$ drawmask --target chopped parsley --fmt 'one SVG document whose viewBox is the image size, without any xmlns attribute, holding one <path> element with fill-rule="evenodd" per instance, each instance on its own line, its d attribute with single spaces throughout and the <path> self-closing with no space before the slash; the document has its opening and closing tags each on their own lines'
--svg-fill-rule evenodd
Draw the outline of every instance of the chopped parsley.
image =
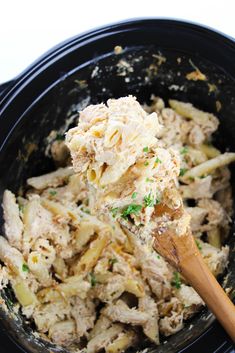
<svg viewBox="0 0 235 353">
<path fill-rule="evenodd" d="M 184 176 L 185 174 L 188 170 L 189 169 L 184 168 L 180 168 L 180 172 L 179 176 Z"/>
<path fill-rule="evenodd" d="M 118 207 L 114 208 L 113 208 L 109 211 L 111 212 L 113 217 L 116 217 L 119 209 Z"/>
<path fill-rule="evenodd" d="M 149 148 L 147 146 L 143 148 L 143 152 L 148 152 L 149 150 Z"/>
<path fill-rule="evenodd" d="M 144 166 L 148 166 L 149 164 L 149 162 L 147 160 L 144 164 Z"/>
<path fill-rule="evenodd" d="M 89 275 L 91 286 L 93 287 L 97 284 L 97 280 L 94 273 L 92 272 L 90 272 Z"/>
<path fill-rule="evenodd" d="M 157 254 L 157 258 L 160 259 L 160 255 Z"/>
<path fill-rule="evenodd" d="M 155 160 L 155 163 L 162 163 L 161 159 L 158 158 L 158 156 Z"/>
<path fill-rule="evenodd" d="M 155 202 L 154 199 L 154 198 L 151 194 L 150 192 L 148 195 L 144 197 L 144 206 L 147 207 L 154 207 Z"/>
<path fill-rule="evenodd" d="M 133 192 L 132 196 L 130 197 L 133 199 L 135 199 L 137 196 L 137 192 Z"/>
<path fill-rule="evenodd" d="M 156 196 L 155 205 L 158 205 L 160 203 L 160 199 L 157 197 Z"/>
<path fill-rule="evenodd" d="M 181 287 L 181 281 L 179 272 L 176 272 L 176 270 L 173 274 L 173 278 L 171 282 L 171 285 L 177 288 L 178 289 L 182 288 Z"/>
<path fill-rule="evenodd" d="M 89 214 L 91 213 L 89 209 L 81 208 L 81 209 L 84 213 Z"/>
<path fill-rule="evenodd" d="M 199 241 L 197 240 L 195 240 L 197 246 L 199 250 L 202 250 L 202 247 Z"/>
<path fill-rule="evenodd" d="M 49 191 L 49 193 L 51 196 L 55 196 L 57 193 L 58 192 L 54 190 L 50 190 L 52 191 Z"/>
<path fill-rule="evenodd" d="M 142 205 L 136 204 L 131 204 L 127 206 L 124 210 L 121 215 L 122 218 L 126 219 L 129 215 L 133 214 L 137 215 L 141 210 L 142 209 Z"/>
<path fill-rule="evenodd" d="M 24 205 L 20 204 L 19 207 L 19 211 L 23 213 L 24 211 Z"/>
<path fill-rule="evenodd" d="M 190 176 L 189 179 L 190 181 L 194 181 L 194 177 Z"/>
<path fill-rule="evenodd" d="M 111 258 L 111 260 L 110 258 L 108 262 L 109 264 L 111 271 L 112 269 L 114 264 L 118 262 L 117 258 Z"/>
<path fill-rule="evenodd" d="M 183 155 L 188 153 L 188 148 L 189 147 L 185 146 L 180 150 L 180 154 Z"/>
<path fill-rule="evenodd" d="M 60 141 L 64 140 L 64 135 L 63 135 L 59 133 L 58 132 L 55 139 L 58 141 Z"/>
<path fill-rule="evenodd" d="M 25 272 L 29 272 L 29 268 L 27 264 L 24 263 L 22 266 L 22 271 Z"/>
<path fill-rule="evenodd" d="M 146 182 L 155 182 L 153 180 L 147 177 L 146 180 Z"/>
</svg>

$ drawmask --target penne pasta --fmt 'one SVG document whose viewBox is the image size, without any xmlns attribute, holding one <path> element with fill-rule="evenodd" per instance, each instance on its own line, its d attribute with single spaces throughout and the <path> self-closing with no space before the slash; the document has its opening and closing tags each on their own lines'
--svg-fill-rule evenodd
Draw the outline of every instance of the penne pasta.
<svg viewBox="0 0 235 353">
<path fill-rule="evenodd" d="M 182 180 L 186 180 L 192 178 L 194 178 L 207 175 L 211 173 L 218 168 L 222 167 L 231 163 L 235 161 L 235 153 L 229 153 L 227 152 L 205 162 L 187 171 L 181 178 Z"/>
<path fill-rule="evenodd" d="M 96 336 L 97 336 L 105 330 L 112 326 L 112 321 L 105 316 L 104 315 L 100 315 L 94 326 L 90 332 L 89 334 L 89 338 L 90 340 Z"/>
<path fill-rule="evenodd" d="M 33 187 L 38 190 L 42 190 L 49 187 L 56 187 L 62 185 L 67 182 L 68 178 L 72 175 L 74 174 L 73 170 L 70 166 L 65 168 L 60 168 L 53 172 L 36 177 L 34 177 L 27 179 L 27 183 L 28 185 Z"/>
<path fill-rule="evenodd" d="M 169 102 L 170 107 L 175 110 L 178 114 L 184 117 L 189 118 L 193 120 L 197 123 L 203 125 L 214 124 L 214 130 L 216 130 L 218 126 L 218 120 L 213 114 L 205 112 L 196 108 L 190 103 L 186 103 L 179 101 L 170 99 Z"/>
<path fill-rule="evenodd" d="M 12 286 L 14 292 L 17 299 L 22 306 L 36 305 L 38 302 L 36 295 L 30 289 L 26 282 L 24 282 L 19 279 L 15 282 L 17 283 L 13 283 Z"/>
<path fill-rule="evenodd" d="M 198 146 L 199 150 L 203 152 L 209 159 L 214 158 L 220 155 L 221 153 L 218 149 L 211 145 L 206 144 L 202 144 Z"/>
<path fill-rule="evenodd" d="M 65 262 L 63 258 L 57 256 L 53 263 L 53 267 L 57 276 L 59 276 L 60 279 L 65 279 L 67 277 L 68 273 L 68 269 Z"/>
<path fill-rule="evenodd" d="M 125 290 L 130 293 L 134 294 L 136 297 L 140 298 L 145 296 L 145 291 L 143 285 L 141 284 L 136 280 L 129 278 L 128 278 L 125 283 Z"/>
<path fill-rule="evenodd" d="M 68 221 L 71 220 L 76 223 L 77 222 L 78 224 L 78 214 L 68 207 L 66 207 L 61 204 L 57 202 L 46 199 L 42 199 L 41 202 L 42 206 L 49 211 L 55 216 L 58 216 L 63 218 Z"/>
<path fill-rule="evenodd" d="M 95 265 L 107 244 L 108 244 L 108 237 L 105 235 L 101 237 L 99 237 L 92 242 L 91 243 L 89 247 L 86 251 L 81 257 L 78 262 L 73 268 L 74 273 L 77 274 L 88 273 Z"/>
<path fill-rule="evenodd" d="M 91 288 L 91 284 L 83 279 L 83 276 L 75 275 L 77 276 L 73 276 L 66 278 L 66 279 L 63 283 L 59 284 L 55 287 L 61 294 L 64 298 L 68 298 L 72 296 L 78 296 L 82 299 L 85 299 L 87 295 L 88 290 Z"/>
<path fill-rule="evenodd" d="M 221 240 L 220 231 L 218 227 L 210 230 L 208 230 L 207 235 L 209 244 L 210 244 L 215 247 L 220 249 L 221 247 Z"/>
</svg>

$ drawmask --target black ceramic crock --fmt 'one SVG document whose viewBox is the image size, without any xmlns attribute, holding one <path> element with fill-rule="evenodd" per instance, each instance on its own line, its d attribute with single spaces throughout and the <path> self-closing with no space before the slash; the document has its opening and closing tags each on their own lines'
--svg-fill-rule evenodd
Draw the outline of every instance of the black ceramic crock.
<svg viewBox="0 0 235 353">
<path fill-rule="evenodd" d="M 58 129 L 62 132 L 74 123 L 78 110 L 87 104 L 104 101 L 108 98 L 133 94 L 142 102 L 149 102 L 152 93 L 167 99 L 171 97 L 194 103 L 197 107 L 216 114 L 220 120 L 220 127 L 216 137 L 216 143 L 223 150 L 229 149 L 235 152 L 235 44 L 233 40 L 210 29 L 182 21 L 155 19 L 143 19 L 114 24 L 75 37 L 59 45 L 43 56 L 16 79 L 1 86 L 0 101 L 0 199 L 5 188 L 17 192 L 28 177 L 50 171 L 55 168 L 51 159 L 44 154 L 48 136 L 51 130 Z M 188 322 L 182 331 L 166 339 L 160 347 L 151 347 L 150 352 L 156 353 L 177 352 L 233 352 L 232 343 L 212 315 L 205 309 Z M 66 352 L 61 349 L 32 335 L 33 326 L 25 323 L 20 314 L 12 319 L 10 302 L 14 300 L 11 290 L 7 289 L 1 293 L 3 298 L 8 298 L 9 314 L 0 309 L 1 343 L 0 352 L 18 352 L 47 353 L 57 351 Z M 235 252 L 231 252 L 226 285 L 235 288 Z M 195 70 L 196 66 L 207 77 L 206 81 L 187 80 L 186 75 Z M 233 224 L 228 244 L 234 249 Z M 120 54 L 114 53 L 114 46 L 122 46 L 123 50 Z M 31 145 L 36 147 L 28 154 Z M 235 175 L 232 169 L 232 184 Z M 1 225 L 3 216 L 0 214 Z"/>
</svg>

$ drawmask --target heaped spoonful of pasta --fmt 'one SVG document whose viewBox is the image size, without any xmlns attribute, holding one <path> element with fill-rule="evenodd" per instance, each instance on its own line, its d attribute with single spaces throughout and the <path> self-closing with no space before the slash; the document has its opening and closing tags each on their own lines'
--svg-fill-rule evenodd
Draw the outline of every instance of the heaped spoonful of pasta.
<svg viewBox="0 0 235 353">
<path fill-rule="evenodd" d="M 133 96 L 108 100 L 107 104 L 91 105 L 81 112 L 78 126 L 68 131 L 66 138 L 66 143 L 71 153 L 74 172 L 84 176 L 88 186 L 89 206 L 93 214 L 98 214 L 101 220 L 115 219 L 130 236 L 138 239 L 145 245 L 151 246 L 173 266 L 177 269 L 177 276 L 183 276 L 187 282 L 193 286 L 227 331 L 235 341 L 235 310 L 234 306 L 216 280 L 204 261 L 200 251 L 200 239 L 192 235 L 192 230 L 195 226 L 195 222 L 200 222 L 205 216 L 201 208 L 197 207 L 193 210 L 186 206 L 183 201 L 184 194 L 187 190 L 187 186 L 191 183 L 191 192 L 204 194 L 201 198 L 201 203 L 206 202 L 206 193 L 210 192 L 206 185 L 211 182 L 211 173 L 216 173 L 218 169 L 235 160 L 235 153 L 219 154 L 216 149 L 200 142 L 201 135 L 209 139 L 212 132 L 216 130 L 218 125 L 217 119 L 214 115 L 200 111 L 189 104 L 171 100 L 170 104 L 181 116 L 192 120 L 191 130 L 187 132 L 191 139 L 192 143 L 190 147 L 185 144 L 179 148 L 179 141 L 171 139 L 172 132 L 170 127 L 160 123 L 156 111 L 148 114 L 141 106 Z M 178 136 L 185 128 L 182 118 L 178 125 Z M 190 163 L 194 166 L 190 169 L 186 168 Z M 170 138 L 162 139 L 163 133 Z M 214 242 L 217 238 L 210 231 L 209 235 L 214 236 Z M 192 125 L 195 119 L 199 125 Z"/>
</svg>

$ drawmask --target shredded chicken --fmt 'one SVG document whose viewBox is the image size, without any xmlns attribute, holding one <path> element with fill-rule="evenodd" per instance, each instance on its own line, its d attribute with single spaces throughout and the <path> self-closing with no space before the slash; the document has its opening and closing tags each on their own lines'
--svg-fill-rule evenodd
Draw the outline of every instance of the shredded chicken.
<svg viewBox="0 0 235 353">
<path fill-rule="evenodd" d="M 93 328 L 96 316 L 95 305 L 90 299 L 87 299 L 83 300 L 78 297 L 75 297 L 72 304 L 73 308 L 71 312 L 72 317 L 75 319 L 76 325 L 77 337 L 83 337 L 84 335 L 88 336 L 88 331 Z"/>
<path fill-rule="evenodd" d="M 182 284 L 180 288 L 176 291 L 176 297 L 183 303 L 184 307 L 184 319 L 188 319 L 189 318 L 204 305 L 203 301 L 197 293 L 192 287 Z"/>
<path fill-rule="evenodd" d="M 184 327 L 183 318 L 183 313 L 172 312 L 171 316 L 167 316 L 159 320 L 159 326 L 160 332 L 161 332 L 166 336 L 172 335 L 180 330 Z"/>
<path fill-rule="evenodd" d="M 115 304 L 109 305 L 105 307 L 102 311 L 102 314 L 105 315 L 111 320 L 115 322 L 118 321 L 126 324 L 137 325 L 145 325 L 150 318 L 150 313 L 143 312 L 134 308 L 129 308 L 122 300 L 118 300 Z"/>
<path fill-rule="evenodd" d="M 202 248 L 201 251 L 203 257 L 208 266 L 214 275 L 216 276 L 224 272 L 224 270 L 226 267 L 228 262 L 229 248 L 228 246 L 224 246 L 220 249 L 217 248 L 207 243 L 200 241 L 200 244 Z"/>
</svg>

